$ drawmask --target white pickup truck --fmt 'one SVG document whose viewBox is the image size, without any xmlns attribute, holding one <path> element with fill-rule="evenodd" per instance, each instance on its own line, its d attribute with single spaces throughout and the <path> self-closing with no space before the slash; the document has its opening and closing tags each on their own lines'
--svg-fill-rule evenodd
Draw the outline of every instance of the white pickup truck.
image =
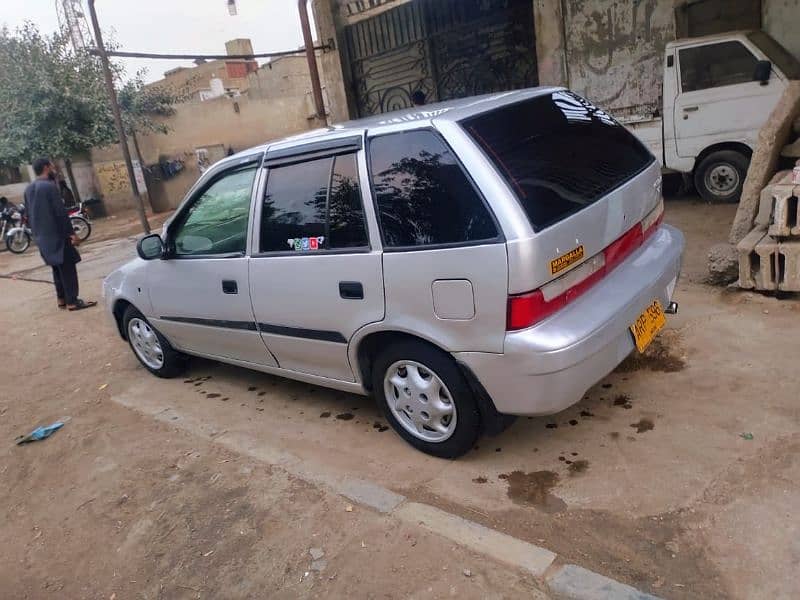
<svg viewBox="0 0 800 600">
<path fill-rule="evenodd" d="M 692 177 L 698 193 L 707 201 L 738 201 L 759 131 L 780 98 L 789 80 L 800 79 L 800 62 L 770 36 L 761 31 L 746 31 L 674 41 L 667 44 L 664 66 L 662 113 L 651 118 L 623 118 L 619 119 L 649 147 L 666 170 L 676 171 Z"/>
</svg>

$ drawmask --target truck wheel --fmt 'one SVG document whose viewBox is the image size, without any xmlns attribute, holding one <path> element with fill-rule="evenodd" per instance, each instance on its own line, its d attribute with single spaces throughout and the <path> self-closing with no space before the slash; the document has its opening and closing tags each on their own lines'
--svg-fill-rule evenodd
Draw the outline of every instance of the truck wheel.
<svg viewBox="0 0 800 600">
<path fill-rule="evenodd" d="M 708 202 L 738 202 L 741 196 L 743 186 L 751 159 L 735 150 L 724 150 L 712 153 L 703 159 L 695 170 L 694 179 L 696 188 L 701 197 Z"/>
<path fill-rule="evenodd" d="M 390 344 L 375 360 L 372 370 L 373 389 L 378 403 L 389 423 L 402 438 L 420 451 L 442 458 L 456 458 L 466 453 L 473 447 L 481 428 L 480 415 L 475 397 L 464 376 L 451 356 L 427 344 L 410 340 Z"/>
</svg>

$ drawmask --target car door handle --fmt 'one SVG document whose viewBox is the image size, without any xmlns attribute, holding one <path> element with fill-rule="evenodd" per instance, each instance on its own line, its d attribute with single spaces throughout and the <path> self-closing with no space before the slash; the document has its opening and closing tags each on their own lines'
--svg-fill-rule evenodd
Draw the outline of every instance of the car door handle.
<svg viewBox="0 0 800 600">
<path fill-rule="evenodd" d="M 344 299 L 364 299 L 364 292 L 362 282 L 350 282 L 344 281 L 339 283 L 339 289 L 340 297 Z"/>
<path fill-rule="evenodd" d="M 232 280 L 222 280 L 222 289 L 223 293 L 228 294 L 238 294 L 238 285 L 236 281 Z"/>
<path fill-rule="evenodd" d="M 691 106 L 687 107 L 684 107 L 683 110 L 685 112 L 695 112 L 699 110 L 699 107 L 697 106 Z"/>
</svg>

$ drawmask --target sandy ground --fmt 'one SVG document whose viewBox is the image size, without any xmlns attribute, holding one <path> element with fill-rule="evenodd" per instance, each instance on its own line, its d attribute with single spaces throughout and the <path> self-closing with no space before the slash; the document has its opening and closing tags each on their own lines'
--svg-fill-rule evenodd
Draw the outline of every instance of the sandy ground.
<svg viewBox="0 0 800 600">
<path fill-rule="evenodd" d="M 386 427 L 370 400 L 202 360 L 193 360 L 185 378 L 162 382 L 146 374 L 98 310 L 68 314 L 56 312 L 50 285 L 33 281 L 0 279 L 0 317 L 4 354 L 0 367 L 0 440 L 0 501 L 5 508 L 0 517 L 0 583 L 8 597 L 167 598 L 228 597 L 537 597 L 536 582 L 520 573 L 359 507 L 348 513 L 341 498 L 252 459 L 122 407 L 119 403 L 163 406 L 227 435 L 243 436 L 290 452 L 308 463 L 360 477 L 556 551 L 573 562 L 667 598 L 792 598 L 800 596 L 800 526 L 794 514 L 800 503 L 800 409 L 797 404 L 796 330 L 800 302 L 705 286 L 705 252 L 710 245 L 725 238 L 736 207 L 714 206 L 686 200 L 667 202 L 667 220 L 685 230 L 688 242 L 684 273 L 675 296 L 682 308 L 646 356 L 630 361 L 590 391 L 580 403 L 554 417 L 521 420 L 499 437 L 482 439 L 472 453 L 458 461 L 442 461 L 414 452 Z M 80 270 L 86 297 L 98 297 L 101 277 L 134 252 L 126 230 L 105 236 L 98 221 L 96 243 L 85 246 Z M 0 254 L 0 272 L 40 281 L 50 277 L 33 251 L 21 257 Z M 65 428 L 46 441 L 22 447 L 12 446 L 14 436 L 61 417 L 71 417 Z M 311 547 L 325 551 L 323 571 L 311 569 Z"/>
</svg>

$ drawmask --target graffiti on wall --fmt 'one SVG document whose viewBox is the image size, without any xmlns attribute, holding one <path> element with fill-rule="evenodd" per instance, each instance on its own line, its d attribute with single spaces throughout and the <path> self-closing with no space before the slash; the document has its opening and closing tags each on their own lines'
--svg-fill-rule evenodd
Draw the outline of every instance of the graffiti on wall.
<svg viewBox="0 0 800 600">
<path fill-rule="evenodd" d="M 566 45 L 570 87 L 599 105 L 612 110 L 616 115 L 637 114 L 651 114 L 660 108 L 663 71 L 663 54 L 666 43 L 675 37 L 673 3 L 659 0 L 577 0 L 565 3 Z"/>
<path fill-rule="evenodd" d="M 101 192 L 104 196 L 109 197 L 130 196 L 131 190 L 127 169 L 124 161 L 109 161 L 95 164 L 95 171 Z M 143 173 L 138 161 L 134 160 L 133 163 L 137 186 L 139 193 L 143 193 L 147 192 Z"/>
</svg>

